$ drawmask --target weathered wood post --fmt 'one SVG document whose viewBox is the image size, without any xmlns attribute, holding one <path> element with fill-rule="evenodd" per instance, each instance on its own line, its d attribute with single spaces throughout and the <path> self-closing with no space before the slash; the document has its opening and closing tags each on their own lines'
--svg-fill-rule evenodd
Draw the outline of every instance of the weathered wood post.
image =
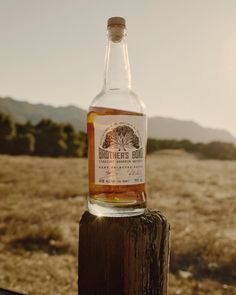
<svg viewBox="0 0 236 295">
<path fill-rule="evenodd" d="M 79 295 L 166 295 L 167 291 L 169 252 L 169 225 L 167 221 L 160 212 L 153 210 L 148 210 L 142 215 L 131 217 L 98 217 L 93 215 L 86 211 L 80 220 L 79 243 L 79 272 L 78 289 Z"/>
</svg>

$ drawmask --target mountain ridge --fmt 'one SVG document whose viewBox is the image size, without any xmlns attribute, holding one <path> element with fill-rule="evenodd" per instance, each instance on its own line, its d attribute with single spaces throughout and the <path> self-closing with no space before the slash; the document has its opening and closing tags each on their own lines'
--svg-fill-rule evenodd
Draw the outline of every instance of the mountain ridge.
<svg viewBox="0 0 236 295">
<path fill-rule="evenodd" d="M 178 140 L 187 139 L 191 140 L 193 142 L 200 142 L 207 143 L 213 141 L 219 141 L 230 142 L 236 144 L 236 138 L 228 131 L 223 129 L 215 128 L 205 127 L 198 123 L 192 120 L 184 120 L 166 117 L 154 116 L 156 117 L 150 117 L 148 123 L 148 131 L 149 137 L 159 139 L 174 139 Z M 159 126 L 158 131 L 156 126 Z"/>
<path fill-rule="evenodd" d="M 61 123 L 70 123 L 77 129 L 75 130 L 86 132 L 86 121 L 87 111 L 81 108 L 72 105 L 64 106 L 56 106 L 40 103 L 35 104 L 25 101 L 21 101 L 8 97 L 0 97 L 0 111 L 9 115 L 17 122 L 24 123 L 30 120 L 33 124 L 37 124 L 40 120 L 48 118 Z M 204 126 L 191 120 L 184 120 L 167 117 L 156 116 L 148 118 L 148 137 L 156 139 L 175 139 L 177 140 L 188 139 L 193 142 L 203 142 L 205 143 L 213 141 L 219 141 L 230 142 L 236 144 L 236 138 L 231 133 L 226 130 L 222 129 L 204 127 Z"/>
</svg>

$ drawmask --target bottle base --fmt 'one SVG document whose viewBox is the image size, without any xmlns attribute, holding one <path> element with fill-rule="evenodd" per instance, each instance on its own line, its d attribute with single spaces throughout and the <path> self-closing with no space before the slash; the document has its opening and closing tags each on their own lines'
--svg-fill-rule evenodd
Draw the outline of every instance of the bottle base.
<svg viewBox="0 0 236 295">
<path fill-rule="evenodd" d="M 91 199 L 88 199 L 88 209 L 90 213 L 96 216 L 101 217 L 128 217 L 142 215 L 145 211 L 146 207 L 145 204 L 137 205 L 138 204 L 133 204 L 127 205 L 127 203 L 122 204 L 122 203 L 117 204 L 105 202 L 103 202 Z"/>
</svg>

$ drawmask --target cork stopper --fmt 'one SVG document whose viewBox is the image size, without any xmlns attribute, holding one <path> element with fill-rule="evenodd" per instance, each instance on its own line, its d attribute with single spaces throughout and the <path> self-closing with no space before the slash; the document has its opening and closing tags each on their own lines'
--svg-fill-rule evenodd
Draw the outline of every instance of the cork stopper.
<svg viewBox="0 0 236 295">
<path fill-rule="evenodd" d="M 124 36 L 125 34 L 126 25 L 126 21 L 124 18 L 120 17 L 112 17 L 108 19 L 107 24 L 109 38 L 114 42 L 120 42 Z"/>
<path fill-rule="evenodd" d="M 125 28 L 126 26 L 126 20 L 124 18 L 120 17 L 112 17 L 108 19 L 107 23 L 107 27 L 114 26 L 121 26 Z"/>
</svg>

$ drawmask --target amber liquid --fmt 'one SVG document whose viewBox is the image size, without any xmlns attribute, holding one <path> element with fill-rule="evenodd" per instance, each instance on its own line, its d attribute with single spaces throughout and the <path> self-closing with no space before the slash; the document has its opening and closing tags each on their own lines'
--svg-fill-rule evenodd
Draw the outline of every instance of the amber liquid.
<svg viewBox="0 0 236 295">
<path fill-rule="evenodd" d="M 107 108 L 95 107 L 90 107 L 87 119 L 87 126 L 89 146 L 88 152 L 89 162 L 89 195 L 90 201 L 94 201 L 103 204 L 108 204 L 117 207 L 145 208 L 146 204 L 145 183 L 138 184 L 132 185 L 109 185 L 95 184 L 95 158 L 94 125 L 94 120 L 95 116 L 114 115 L 124 115 L 143 116 L 143 114 L 134 112 L 120 110 Z"/>
</svg>

